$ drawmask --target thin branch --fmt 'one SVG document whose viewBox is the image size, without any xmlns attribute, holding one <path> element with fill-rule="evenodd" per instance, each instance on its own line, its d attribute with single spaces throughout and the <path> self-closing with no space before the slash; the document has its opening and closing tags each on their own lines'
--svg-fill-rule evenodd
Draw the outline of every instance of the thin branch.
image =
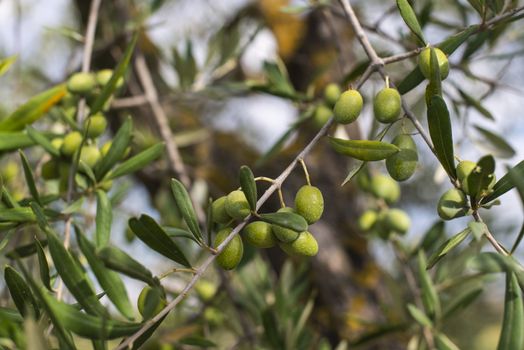
<svg viewBox="0 0 524 350">
<path fill-rule="evenodd" d="M 148 103 L 148 101 L 145 95 L 138 95 L 130 97 L 115 99 L 111 104 L 111 108 L 116 109 L 128 108 L 133 107 L 139 107 L 144 105 Z"/>
</svg>

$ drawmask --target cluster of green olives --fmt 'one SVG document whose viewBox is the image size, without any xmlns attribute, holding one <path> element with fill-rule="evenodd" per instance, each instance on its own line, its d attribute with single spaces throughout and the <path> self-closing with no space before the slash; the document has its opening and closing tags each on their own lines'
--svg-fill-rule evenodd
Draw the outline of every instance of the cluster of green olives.
<svg viewBox="0 0 524 350">
<path fill-rule="evenodd" d="M 371 232 L 386 240 L 392 234 L 404 234 L 409 230 L 411 223 L 409 216 L 404 210 L 389 207 L 399 201 L 400 193 L 400 185 L 393 179 L 387 175 L 381 174 L 370 175 L 365 172 L 361 172 L 357 177 L 359 187 L 363 190 L 373 195 L 378 201 L 376 207 L 364 211 L 358 220 L 358 227 L 364 232 Z"/>
<path fill-rule="evenodd" d="M 243 238 L 250 244 L 258 248 L 269 248 L 277 245 L 285 252 L 290 255 L 315 256 L 318 251 L 318 244 L 315 238 L 308 230 L 301 232 L 260 220 L 249 222 L 242 231 L 242 235 L 235 236 L 218 256 L 217 261 L 218 265 L 227 270 L 234 269 L 241 261 L 243 254 Z M 245 219 L 251 212 L 246 196 L 241 190 L 237 190 L 215 200 L 211 205 L 212 217 L 214 222 L 220 226 L 215 238 L 214 247 L 218 247 L 232 231 L 232 224 L 236 221 Z M 277 212 L 290 212 L 298 214 L 304 218 L 308 224 L 312 224 L 319 220 L 324 210 L 324 200 L 321 192 L 316 186 L 306 185 L 301 187 L 295 196 L 295 208 L 287 207 L 280 208 Z"/>
</svg>

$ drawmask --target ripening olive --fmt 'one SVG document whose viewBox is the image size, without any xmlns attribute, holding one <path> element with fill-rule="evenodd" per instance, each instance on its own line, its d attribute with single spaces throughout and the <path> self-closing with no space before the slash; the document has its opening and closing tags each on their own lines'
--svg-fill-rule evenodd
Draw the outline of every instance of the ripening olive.
<svg viewBox="0 0 524 350">
<path fill-rule="evenodd" d="M 237 234 L 225 247 L 223 251 L 219 254 L 216 260 L 219 266 L 226 270 L 230 270 L 235 268 L 241 260 L 243 255 L 243 245 L 241 237 Z M 232 232 L 232 228 L 224 228 L 217 233 L 215 239 L 214 247 L 217 248 L 228 236 Z"/>
<path fill-rule="evenodd" d="M 228 223 L 232 219 L 229 215 L 226 210 L 226 196 L 222 196 L 214 201 L 211 208 L 213 221 L 219 224 L 224 224 Z"/>
<path fill-rule="evenodd" d="M 103 134 L 107 126 L 107 121 L 103 114 L 99 113 L 97 113 L 84 121 L 84 128 L 87 128 L 87 136 L 90 138 L 95 138 Z"/>
<path fill-rule="evenodd" d="M 98 85 L 102 87 L 106 85 L 109 81 L 110 80 L 113 73 L 113 69 L 105 69 L 98 71 L 96 74 L 96 81 Z M 118 89 L 123 86 L 124 82 L 123 78 L 121 77 L 117 80 L 116 87 Z"/>
<path fill-rule="evenodd" d="M 281 242 L 279 245 L 283 251 L 290 255 L 315 256 L 318 252 L 318 244 L 316 240 L 312 234 L 307 231 L 303 231 L 305 232 L 300 233 L 299 237 L 295 240 L 291 242 Z"/>
<path fill-rule="evenodd" d="M 232 218 L 240 220 L 244 218 L 250 214 L 250 207 L 245 195 L 242 190 L 235 190 L 228 194 L 226 198 L 225 207 L 227 212 Z"/>
<path fill-rule="evenodd" d="M 320 105 L 315 108 L 315 111 L 312 119 L 312 123 L 315 128 L 318 129 L 322 128 L 332 115 L 332 110 L 326 106 L 324 105 Z"/>
<path fill-rule="evenodd" d="M 0 171 L 1 176 L 4 181 L 8 182 L 14 179 L 18 176 L 19 172 L 19 168 L 17 163 L 13 161 L 9 161 L 4 165 Z"/>
<path fill-rule="evenodd" d="M 41 174 L 43 179 L 48 180 L 56 179 L 60 177 L 59 167 L 59 163 L 58 160 L 54 159 L 50 159 L 42 165 Z"/>
<path fill-rule="evenodd" d="M 468 210 L 467 199 L 464 193 L 460 190 L 454 188 L 445 192 L 440 198 L 438 204 L 437 210 L 440 217 L 444 220 L 449 220 L 466 215 Z"/>
<path fill-rule="evenodd" d="M 79 72 L 81 73 L 76 73 L 72 75 L 69 79 L 67 83 L 67 88 L 71 93 L 80 94 L 86 94 L 90 92 L 94 89 L 96 83 L 93 74 L 89 73 L 85 73 Z"/>
<path fill-rule="evenodd" d="M 397 181 L 404 181 L 410 178 L 416 170 L 418 160 L 417 147 L 411 136 L 407 134 L 400 134 L 393 139 L 392 144 L 396 145 L 401 150 L 386 159 L 386 167 L 390 176 Z"/>
<path fill-rule="evenodd" d="M 163 294 L 158 288 L 154 288 L 150 286 L 145 286 L 139 295 L 137 303 L 138 310 L 145 320 L 151 318 L 160 312 L 167 304 L 165 299 L 162 294 Z"/>
<path fill-rule="evenodd" d="M 324 92 L 324 99 L 326 103 L 329 107 L 333 108 L 339 98 L 341 94 L 341 90 L 339 86 L 338 85 L 334 83 L 330 83 L 325 87 Z"/>
<path fill-rule="evenodd" d="M 322 194 L 319 188 L 309 185 L 305 185 L 300 188 L 295 197 L 295 211 L 300 215 L 305 218 L 309 225 L 319 220 L 322 215 L 324 208 L 324 202 Z"/>
<path fill-rule="evenodd" d="M 61 146 L 61 153 L 66 156 L 71 156 L 77 151 L 80 146 L 82 142 L 82 137 L 81 133 L 77 131 L 73 131 L 68 134 L 64 137 L 63 142 Z"/>
<path fill-rule="evenodd" d="M 411 221 L 409 217 L 406 212 L 400 209 L 394 208 L 386 211 L 385 222 L 386 226 L 391 230 L 396 232 L 402 234 L 406 233 L 409 229 L 411 225 Z"/>
<path fill-rule="evenodd" d="M 371 182 L 370 187 L 371 187 L 371 191 L 377 198 L 381 198 L 385 200 L 388 204 L 394 203 L 399 200 L 400 194 L 400 188 L 397 182 L 390 177 L 382 174 L 377 174 L 371 178 Z"/>
<path fill-rule="evenodd" d="M 431 61 L 430 63 L 431 55 L 431 48 L 429 47 L 423 50 L 419 55 L 419 67 L 422 73 L 426 79 L 430 79 L 431 75 Z M 438 48 L 433 48 L 435 52 L 437 59 L 440 75 L 441 80 L 444 80 L 448 76 L 449 72 L 449 64 L 448 59 L 446 55 L 443 51 Z"/>
<path fill-rule="evenodd" d="M 358 226 L 360 230 L 364 231 L 368 231 L 372 229 L 376 222 L 378 217 L 378 213 L 374 210 L 367 210 L 363 213 L 362 213 L 358 220 Z"/>
<path fill-rule="evenodd" d="M 399 92 L 395 89 L 387 87 L 377 93 L 373 102 L 374 113 L 375 117 L 379 122 L 384 123 L 391 123 L 396 120 L 400 116 L 401 108 L 401 98 Z"/>
<path fill-rule="evenodd" d="M 247 242 L 258 248 L 269 248 L 274 246 L 278 242 L 274 235 L 270 224 L 262 221 L 254 221 L 247 225 L 243 230 L 243 235 Z"/>
<path fill-rule="evenodd" d="M 336 122 L 342 124 L 347 124 L 351 123 L 357 119 L 362 109 L 363 105 L 363 99 L 361 95 L 357 90 L 349 89 L 341 94 L 334 107 L 334 117 Z"/>
<path fill-rule="evenodd" d="M 217 285 L 214 283 L 208 280 L 204 280 L 200 279 L 195 285 L 195 290 L 202 300 L 206 301 L 210 301 L 216 293 L 217 291 Z"/>
<path fill-rule="evenodd" d="M 299 234 L 299 232 L 290 229 L 277 225 L 271 225 L 271 226 L 273 233 L 278 240 L 282 242 L 291 242 L 298 238 Z M 282 207 L 284 208 L 280 208 L 277 212 L 289 212 L 293 213 L 296 211 L 292 208 L 288 207 Z"/>
<path fill-rule="evenodd" d="M 84 162 L 88 167 L 93 168 L 97 163 L 100 160 L 101 156 L 100 152 L 97 147 L 93 145 L 88 145 L 90 146 L 86 146 L 82 147 L 80 154 L 80 161 Z"/>
<path fill-rule="evenodd" d="M 60 150 L 62 146 L 63 142 L 63 138 L 62 138 L 56 137 L 58 138 L 54 138 L 51 140 L 51 144 L 55 149 Z"/>
</svg>

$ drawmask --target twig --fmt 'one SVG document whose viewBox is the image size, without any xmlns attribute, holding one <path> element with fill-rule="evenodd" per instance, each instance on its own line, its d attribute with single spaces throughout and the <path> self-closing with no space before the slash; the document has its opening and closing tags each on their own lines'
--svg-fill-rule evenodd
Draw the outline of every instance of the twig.
<svg viewBox="0 0 524 350">
<path fill-rule="evenodd" d="M 111 108 L 116 109 L 135 107 L 138 107 L 148 103 L 148 101 L 145 95 L 139 95 L 135 96 L 124 98 L 115 99 L 111 104 Z"/>
</svg>

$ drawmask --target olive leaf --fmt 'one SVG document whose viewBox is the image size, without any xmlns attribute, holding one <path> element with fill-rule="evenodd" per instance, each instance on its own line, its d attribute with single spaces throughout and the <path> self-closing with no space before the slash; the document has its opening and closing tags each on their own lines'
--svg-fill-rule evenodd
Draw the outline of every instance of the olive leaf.
<svg viewBox="0 0 524 350">
<path fill-rule="evenodd" d="M 37 143 L 25 132 L 0 132 L 0 151 L 10 151 L 24 148 L 35 145 Z"/>
<path fill-rule="evenodd" d="M 443 312 L 443 319 L 453 316 L 457 312 L 464 309 L 469 305 L 475 301 L 482 293 L 484 289 L 480 288 L 476 288 L 472 289 L 458 295 L 452 299 L 447 301 L 445 310 Z"/>
<path fill-rule="evenodd" d="M 502 324 L 502 328 L 498 344 L 497 350 L 501 350 L 522 349 L 524 346 L 524 334 L 522 330 L 524 327 L 524 310 L 522 294 L 515 274 L 511 272 L 507 272 L 506 277 L 506 286 L 504 306 L 504 312 Z"/>
<path fill-rule="evenodd" d="M 255 180 L 251 169 L 247 166 L 244 165 L 240 167 L 239 178 L 241 186 L 242 191 L 243 191 L 250 206 L 251 210 L 256 211 L 257 193 L 257 189 Z"/>
<path fill-rule="evenodd" d="M 30 126 L 27 126 L 26 129 L 27 134 L 33 141 L 41 146 L 50 154 L 55 157 L 59 157 L 60 155 L 60 150 L 54 147 L 47 137 L 42 133 Z"/>
<path fill-rule="evenodd" d="M 487 203 L 492 201 L 514 188 L 514 184 L 508 172 L 494 185 L 493 190 L 490 194 L 483 198 L 482 203 Z M 510 170 L 515 177 L 520 177 L 520 178 L 524 177 L 524 161 L 521 161 Z"/>
<path fill-rule="evenodd" d="M 34 244 L 38 258 L 39 265 L 39 269 L 40 277 L 44 285 L 49 291 L 53 291 L 51 285 L 51 281 L 49 267 L 45 253 L 43 249 L 43 246 L 39 240 L 35 236 L 35 240 Z M 47 245 L 47 240 L 46 243 Z"/>
<path fill-rule="evenodd" d="M 456 88 L 459 93 L 466 104 L 474 108 L 482 115 L 488 119 L 494 121 L 495 119 L 489 110 L 488 110 L 481 104 L 482 103 L 461 89 L 457 87 Z"/>
<path fill-rule="evenodd" d="M 477 125 L 474 125 L 475 129 L 483 136 L 483 141 L 479 143 L 479 146 L 488 150 L 491 154 L 500 158 L 512 158 L 516 153 L 515 149 L 502 137 L 491 131 Z"/>
<path fill-rule="evenodd" d="M 13 267 L 6 265 L 4 272 L 4 276 L 6 284 L 12 299 L 15 305 L 22 316 L 27 317 L 28 312 L 36 317 L 39 317 L 40 311 L 37 303 L 30 288 L 22 276 Z"/>
<path fill-rule="evenodd" d="M 97 205 L 95 223 L 96 221 L 96 240 L 95 240 L 97 248 L 100 248 L 105 246 L 109 243 L 111 231 L 112 221 L 112 208 L 111 203 L 105 191 L 97 190 L 96 193 Z"/>
<path fill-rule="evenodd" d="M 426 257 L 422 249 L 418 254 L 417 260 L 418 270 L 418 275 L 421 287 L 421 296 L 423 303 L 425 309 L 428 316 L 435 320 L 439 319 L 441 314 L 441 309 L 439 297 L 437 293 L 436 289 L 427 271 L 427 264 Z"/>
<path fill-rule="evenodd" d="M 25 207 L 17 207 L 13 208 L 4 208 L 0 209 L 0 222 L 13 222 L 20 223 L 35 222 L 36 218 L 31 208 Z"/>
<path fill-rule="evenodd" d="M 495 169 L 495 161 L 493 156 L 489 155 L 481 158 L 477 163 L 477 165 L 467 178 L 467 183 L 470 196 L 473 198 L 474 202 L 478 202 L 478 199 L 482 198 L 486 193 L 489 186 L 493 180 L 494 173 Z"/>
<path fill-rule="evenodd" d="M 199 242 L 202 242 L 202 235 L 193 205 L 189 195 L 183 184 L 179 181 L 175 179 L 171 179 L 171 186 L 172 192 L 174 196 L 175 202 L 182 216 L 188 227 L 191 232 Z"/>
<path fill-rule="evenodd" d="M 296 231 L 297 232 L 302 232 L 307 230 L 308 226 L 307 222 L 303 217 L 298 214 L 290 212 L 277 212 L 275 213 L 260 214 L 260 219 L 263 221 Z"/>
<path fill-rule="evenodd" d="M 435 264 L 454 248 L 460 244 L 469 234 L 471 231 L 468 227 L 447 240 L 441 245 L 437 249 L 430 257 L 427 265 L 427 269 L 431 269 Z"/>
<path fill-rule="evenodd" d="M 159 157 L 162 153 L 164 149 L 164 143 L 158 143 L 139 153 L 118 165 L 114 170 L 109 173 L 108 178 L 111 179 L 117 178 L 134 172 L 146 166 Z"/>
<path fill-rule="evenodd" d="M 30 165 L 25 155 L 22 150 L 19 150 L 19 153 L 22 163 L 25 179 L 29 189 L 29 191 L 32 197 L 37 203 L 41 204 L 40 197 L 40 196 L 36 187 L 35 181 L 34 179 L 34 175 Z"/>
<path fill-rule="evenodd" d="M 438 243 L 445 237 L 445 223 L 439 220 L 432 225 L 424 234 L 422 239 L 411 251 L 411 257 L 417 254 L 420 249 L 426 252 L 426 253 L 431 250 Z"/>
<path fill-rule="evenodd" d="M 414 320 L 418 322 L 421 325 L 427 327 L 432 327 L 432 322 L 424 312 L 414 305 L 409 303 L 407 306 L 408 311 Z"/>
<path fill-rule="evenodd" d="M 407 0 L 397 0 L 396 2 L 400 13 L 404 21 L 411 31 L 419 40 L 422 45 L 426 45 L 427 43 L 424 37 L 422 30 L 418 21 L 415 13 L 411 6 Z"/>
<path fill-rule="evenodd" d="M 443 98 L 439 96 L 431 96 L 431 102 L 428 106 L 428 112 L 427 112 L 429 131 L 435 150 L 436 155 L 444 169 L 452 178 L 456 178 L 456 172 L 454 160 L 453 143 L 451 123 L 448 109 Z"/>
<path fill-rule="evenodd" d="M 124 157 L 126 150 L 129 145 L 131 140 L 132 126 L 132 119 L 129 117 L 123 124 L 119 129 L 114 138 L 109 149 L 107 154 L 101 158 L 101 159 L 95 167 L 94 172 L 98 180 L 102 179 L 107 172 L 118 162 Z"/>
<path fill-rule="evenodd" d="M 483 252 L 473 257 L 467 262 L 467 266 L 472 269 L 484 273 L 489 273 L 512 272 L 516 277 L 522 289 L 524 286 L 524 270 L 516 260 L 511 256 L 506 256 L 492 252 Z"/>
<path fill-rule="evenodd" d="M 31 256 L 37 252 L 37 241 L 20 246 L 16 247 L 4 255 L 10 259 L 22 258 L 26 257 Z M 47 246 L 47 240 L 41 240 L 43 241 L 39 241 L 41 246 L 43 247 Z"/>
<path fill-rule="evenodd" d="M 392 144 L 380 141 L 370 140 L 347 140 L 331 137 L 329 137 L 329 141 L 332 148 L 338 153 L 349 156 L 356 159 L 364 161 L 373 161 L 382 160 L 400 151 L 398 147 Z"/>
<path fill-rule="evenodd" d="M 127 253 L 115 247 L 107 246 L 97 252 L 97 256 L 102 260 L 105 266 L 111 269 L 122 273 L 132 278 L 140 280 L 149 284 L 150 285 L 155 285 L 158 283 L 150 271 L 137 261 L 129 256 Z"/>
</svg>

